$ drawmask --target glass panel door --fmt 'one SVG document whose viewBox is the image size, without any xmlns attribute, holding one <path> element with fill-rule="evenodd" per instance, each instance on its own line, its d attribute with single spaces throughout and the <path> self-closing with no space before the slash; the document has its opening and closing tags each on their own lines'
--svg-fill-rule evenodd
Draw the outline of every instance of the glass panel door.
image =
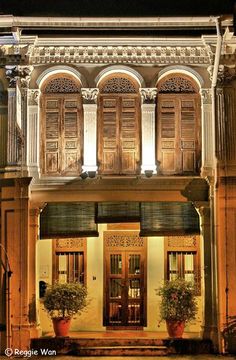
<svg viewBox="0 0 236 360">
<path fill-rule="evenodd" d="M 108 254 L 107 259 L 107 278 L 106 282 L 107 286 L 106 293 L 106 303 L 107 325 L 112 326 L 143 326 L 144 296 L 144 269 L 142 257 L 142 252 L 135 252 L 121 251 L 119 252 L 113 252 Z"/>
</svg>

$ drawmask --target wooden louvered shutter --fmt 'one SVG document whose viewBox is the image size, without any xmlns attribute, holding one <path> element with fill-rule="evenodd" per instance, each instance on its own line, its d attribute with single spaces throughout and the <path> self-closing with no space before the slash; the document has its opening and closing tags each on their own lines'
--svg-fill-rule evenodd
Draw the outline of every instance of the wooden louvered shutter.
<svg viewBox="0 0 236 360">
<path fill-rule="evenodd" d="M 177 172 L 178 165 L 177 162 L 176 151 L 178 147 L 177 140 L 178 142 L 177 133 L 177 112 L 178 114 L 175 98 L 170 96 L 169 97 L 165 96 L 159 95 L 158 100 L 158 124 L 159 122 L 158 131 L 158 159 L 161 164 L 161 171 L 165 174 L 173 174 Z"/>
<path fill-rule="evenodd" d="M 60 173 L 60 145 L 61 147 L 60 128 L 61 116 L 60 109 L 61 105 L 60 99 L 50 98 L 51 99 L 46 99 L 45 104 L 46 109 L 45 116 L 45 128 L 44 132 L 45 140 L 43 144 L 44 149 L 43 154 L 44 152 L 44 161 L 43 172 L 46 172 L 51 175 Z"/>
<path fill-rule="evenodd" d="M 79 164 L 80 156 L 80 136 L 78 107 L 79 99 L 75 98 L 65 98 L 63 106 L 63 125 L 64 129 L 62 136 L 63 136 L 62 157 L 62 166 L 64 173 L 77 173 L 79 169 L 80 163 Z"/>
<path fill-rule="evenodd" d="M 122 96 L 120 100 L 121 106 L 120 132 L 120 155 L 121 161 L 120 172 L 123 174 L 135 174 L 137 171 L 137 167 L 139 159 L 139 133 L 138 108 L 138 98 L 134 96 L 130 97 L 126 97 Z"/>
<path fill-rule="evenodd" d="M 180 142 L 182 161 L 181 160 L 182 166 L 182 172 L 189 172 L 193 173 L 197 171 L 197 161 L 198 153 L 197 155 L 198 147 L 198 137 L 197 118 L 196 120 L 197 112 L 197 106 L 196 97 L 192 96 L 187 96 L 180 99 L 179 98 L 181 111 L 180 116 Z"/>
<path fill-rule="evenodd" d="M 171 175 L 172 174 L 195 173 L 198 171 L 199 149 L 199 128 L 197 120 L 198 112 L 198 104 L 196 95 L 172 95 L 160 94 L 158 98 L 158 159 L 161 164 L 161 170 L 163 174 Z"/>
<path fill-rule="evenodd" d="M 119 169 L 119 158 L 117 152 L 118 152 L 119 130 L 119 123 L 118 112 L 119 106 L 117 97 L 109 96 L 104 96 L 101 100 L 101 120 L 100 127 L 101 125 L 100 134 L 100 152 L 101 170 L 103 174 L 114 174 L 118 173 Z"/>
<path fill-rule="evenodd" d="M 78 95 L 64 95 L 55 97 L 50 95 L 45 97 L 43 104 L 43 106 L 45 113 L 45 119 L 43 133 L 43 139 L 42 148 L 44 156 L 43 166 L 43 173 L 50 175 L 77 175 L 80 169 L 81 147 L 81 131 L 79 121 L 79 107 L 80 101 Z"/>
</svg>

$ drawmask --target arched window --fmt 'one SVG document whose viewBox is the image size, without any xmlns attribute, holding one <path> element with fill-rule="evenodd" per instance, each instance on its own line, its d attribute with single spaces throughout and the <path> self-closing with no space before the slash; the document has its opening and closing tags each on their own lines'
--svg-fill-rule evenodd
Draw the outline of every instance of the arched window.
<svg viewBox="0 0 236 360">
<path fill-rule="evenodd" d="M 177 174 L 198 174 L 200 169 L 200 99 L 198 87 L 191 78 L 182 74 L 172 74 L 161 80 L 158 85 L 158 95 L 157 100 L 158 104 L 157 125 L 157 158 L 160 163 L 160 170 L 162 174 L 170 175 Z"/>
<path fill-rule="evenodd" d="M 139 87 L 135 80 L 123 74 L 114 74 L 116 75 L 106 77 L 99 85 L 100 94 L 99 97 L 99 118 L 98 137 L 99 149 L 98 153 L 99 173 L 110 175 L 115 174 L 135 174 L 139 172 L 140 150 L 140 102 Z"/>
<path fill-rule="evenodd" d="M 81 155 L 82 123 L 81 119 L 82 115 L 82 105 L 80 88 L 80 84 L 72 77 L 63 74 L 59 76 L 52 76 L 42 88 L 42 99 L 41 103 L 42 109 L 42 115 L 41 158 L 41 162 L 42 174 L 51 176 L 62 175 L 68 176 L 73 175 L 78 175 L 81 167 Z"/>
</svg>

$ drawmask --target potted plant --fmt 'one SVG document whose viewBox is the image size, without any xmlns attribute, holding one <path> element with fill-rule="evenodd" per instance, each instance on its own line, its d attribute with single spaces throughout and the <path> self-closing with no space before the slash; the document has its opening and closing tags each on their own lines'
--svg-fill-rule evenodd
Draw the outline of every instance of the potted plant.
<svg viewBox="0 0 236 360">
<path fill-rule="evenodd" d="M 46 310 L 52 319 L 54 330 L 56 336 L 67 336 L 68 334 L 71 321 L 71 318 L 76 315 L 81 313 L 85 309 L 87 305 L 87 289 L 82 284 L 77 282 L 69 283 L 59 283 L 57 282 L 52 285 L 48 286 L 43 299 L 43 303 Z"/>
<path fill-rule="evenodd" d="M 177 338 L 181 338 L 183 334 L 185 324 L 189 321 L 195 319 L 197 311 L 197 305 L 196 300 L 195 291 L 191 283 L 183 279 L 178 278 L 174 280 L 165 281 L 163 285 L 158 289 L 157 294 L 161 296 L 160 312 L 161 320 L 166 320 L 167 328 L 168 333 L 170 337 Z"/>
</svg>

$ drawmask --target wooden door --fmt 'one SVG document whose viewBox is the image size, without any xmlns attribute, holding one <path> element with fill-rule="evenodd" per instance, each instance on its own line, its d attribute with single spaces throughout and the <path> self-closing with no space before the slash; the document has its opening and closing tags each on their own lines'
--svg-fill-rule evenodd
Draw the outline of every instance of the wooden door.
<svg viewBox="0 0 236 360">
<path fill-rule="evenodd" d="M 158 153 L 157 157 L 161 164 L 161 169 L 162 173 L 167 175 L 188 173 L 195 174 L 199 172 L 200 152 L 200 135 L 199 116 L 198 97 L 196 94 L 186 95 L 173 95 L 159 94 L 158 99 Z"/>
<path fill-rule="evenodd" d="M 114 251 L 107 254 L 107 282 L 106 280 L 107 287 L 106 291 L 107 305 L 106 310 L 107 326 L 143 326 L 144 324 L 144 261 L 142 252 L 134 251 L 131 252 L 127 251 Z"/>
<path fill-rule="evenodd" d="M 119 95 L 113 94 L 102 95 L 100 99 L 100 109 L 99 116 L 100 120 L 99 125 L 99 154 L 100 172 L 103 174 L 136 174 L 138 170 L 140 153 L 139 148 L 140 147 L 139 140 L 140 125 L 139 112 L 139 99 L 137 95 L 121 94 Z"/>
</svg>

